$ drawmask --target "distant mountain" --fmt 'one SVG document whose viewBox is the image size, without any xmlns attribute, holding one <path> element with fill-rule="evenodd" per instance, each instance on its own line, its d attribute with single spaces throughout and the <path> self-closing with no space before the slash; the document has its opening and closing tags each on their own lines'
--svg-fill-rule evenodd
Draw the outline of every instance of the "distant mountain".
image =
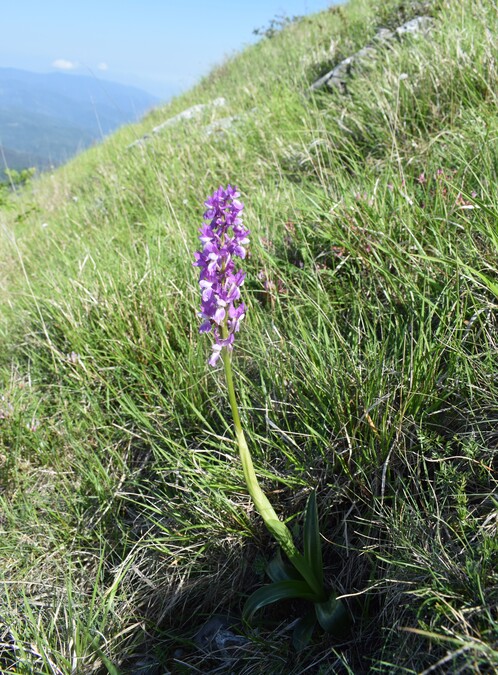
<svg viewBox="0 0 498 675">
<path fill-rule="evenodd" d="M 148 110 L 159 102 L 157 98 L 139 89 L 92 77 L 59 73 L 40 74 L 9 68 L 0 68 L 0 174 L 5 167 L 19 169 L 32 166 L 42 169 L 65 162 L 72 156 L 121 126 L 137 120 Z"/>
</svg>

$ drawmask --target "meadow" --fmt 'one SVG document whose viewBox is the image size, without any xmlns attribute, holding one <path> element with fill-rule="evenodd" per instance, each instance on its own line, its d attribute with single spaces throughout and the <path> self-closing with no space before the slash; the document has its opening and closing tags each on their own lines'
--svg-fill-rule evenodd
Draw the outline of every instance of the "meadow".
<svg viewBox="0 0 498 675">
<path fill-rule="evenodd" d="M 495 0 L 351 0 L 347 4 L 289 23 L 223 63 L 192 89 L 51 173 L 43 174 L 0 200 L 0 672 L 24 675 L 206 673 L 353 673 L 491 673 L 498 669 L 498 379 L 498 225 L 497 6 Z M 257 613 L 249 625 L 240 618 L 245 598 L 266 581 L 265 568 L 277 549 L 248 497 L 236 448 L 222 367 L 209 367 L 210 339 L 200 334 L 198 270 L 193 265 L 206 197 L 227 184 L 238 185 L 251 240 L 243 289 L 247 312 L 233 351 L 234 377 L 243 423 L 259 479 L 280 517 L 298 534 L 308 495 L 316 490 L 326 578 L 347 605 L 352 625 L 341 638 L 316 631 L 308 648 L 294 652 L 290 633 L 304 603 L 287 601 Z M 394 29 L 420 14 L 432 17 L 430 31 L 377 46 L 374 57 L 354 67 L 343 91 L 311 90 L 313 81 L 375 39 L 380 28 Z M 218 650 L 199 643 L 199 633 L 213 617 L 229 617 L 238 645 Z M 155 127 L 192 106 L 220 98 L 227 101 L 144 138 Z"/>
</svg>

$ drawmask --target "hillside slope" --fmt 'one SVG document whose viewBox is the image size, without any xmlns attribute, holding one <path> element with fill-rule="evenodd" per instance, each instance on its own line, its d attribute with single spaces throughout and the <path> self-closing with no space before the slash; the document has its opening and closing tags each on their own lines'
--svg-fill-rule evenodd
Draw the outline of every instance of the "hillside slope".
<svg viewBox="0 0 498 675">
<path fill-rule="evenodd" d="M 215 69 L 199 85 L 9 198 L 0 211 L 0 671 L 7 673 L 341 673 L 489 673 L 498 668 L 497 337 L 498 74 L 494 48 L 498 13 L 493 0 L 353 1 L 294 23 Z M 198 270 L 192 266 L 206 196 L 227 183 L 240 187 L 251 241 L 243 291 L 248 310 L 233 353 L 237 395 L 259 478 L 278 513 L 297 534 L 309 492 L 316 489 L 327 583 L 344 598 L 352 623 L 341 637 L 315 631 L 307 648 L 294 652 L 291 631 L 307 602 L 285 602 L 258 613 L 249 626 L 240 620 L 245 597 L 265 582 L 265 567 L 277 551 L 248 497 L 236 451 L 222 369 L 209 367 L 210 339 L 199 335 Z M 380 38 L 422 15 L 427 31 Z M 311 86 L 342 63 L 341 87 Z M 213 634 L 213 616 L 228 623 L 221 643 Z M 347 64 L 343 62 L 367 46 L 372 48 Z"/>
</svg>

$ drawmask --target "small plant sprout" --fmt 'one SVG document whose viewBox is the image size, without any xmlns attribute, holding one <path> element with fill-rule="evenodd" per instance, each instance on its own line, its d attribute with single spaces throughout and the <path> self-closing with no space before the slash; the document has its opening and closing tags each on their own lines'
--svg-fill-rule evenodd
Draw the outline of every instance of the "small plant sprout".
<svg viewBox="0 0 498 675">
<path fill-rule="evenodd" d="M 286 561 L 279 553 L 266 569 L 272 583 L 257 590 L 247 599 L 244 609 L 245 618 L 250 620 L 257 610 L 283 599 L 304 599 L 312 602 L 315 610 L 297 623 L 294 635 L 294 644 L 298 649 L 309 643 L 316 620 L 326 632 L 341 633 L 350 621 L 344 604 L 325 585 L 315 492 L 310 493 L 304 516 L 303 537 L 303 553 L 298 550 L 288 527 L 280 519 L 259 485 L 242 426 L 236 399 L 231 363 L 233 345 L 246 311 L 240 295 L 246 274 L 234 263 L 236 258 L 245 259 L 250 233 L 242 223 L 243 204 L 239 200 L 238 189 L 229 185 L 225 188 L 219 187 L 205 203 L 204 223 L 199 231 L 203 250 L 195 253 L 194 265 L 200 268 L 201 312 L 202 323 L 199 333 L 211 333 L 214 339 L 209 364 L 214 367 L 220 358 L 223 362 L 229 398 L 245 481 L 250 495 L 260 516 L 286 556 Z"/>
</svg>

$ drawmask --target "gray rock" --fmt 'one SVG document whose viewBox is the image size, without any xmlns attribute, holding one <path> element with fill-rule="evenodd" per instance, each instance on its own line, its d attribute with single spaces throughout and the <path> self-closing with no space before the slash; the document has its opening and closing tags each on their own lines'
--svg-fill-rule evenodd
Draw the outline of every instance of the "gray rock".
<svg viewBox="0 0 498 675">
<path fill-rule="evenodd" d="M 395 34 L 399 37 L 403 37 L 408 34 L 415 35 L 427 35 L 433 26 L 434 22 L 432 18 L 428 16 L 419 16 L 407 22 L 400 26 L 395 30 Z"/>
<path fill-rule="evenodd" d="M 164 129 L 178 124 L 183 121 L 195 119 L 202 115 L 207 109 L 226 106 L 226 99 L 220 96 L 209 103 L 203 104 L 198 104 L 191 107 L 166 120 L 152 129 L 151 133 L 143 136 L 127 146 L 128 149 L 138 146 L 144 146 L 152 136 L 158 134 Z"/>
<path fill-rule="evenodd" d="M 373 39 L 373 42 L 376 43 L 380 42 L 381 43 L 389 40 L 393 38 L 394 34 L 390 30 L 385 28 L 381 28 L 376 34 Z"/>
<path fill-rule="evenodd" d="M 352 55 L 343 60 L 329 72 L 314 82 L 311 86 L 311 90 L 317 90 L 325 87 L 345 93 L 347 89 L 347 80 L 356 66 L 361 63 L 375 58 L 375 54 L 377 49 L 389 43 L 395 38 L 400 39 L 407 35 L 426 35 L 430 30 L 433 24 L 433 19 L 428 16 L 419 16 L 396 28 L 394 32 L 387 29 L 380 29 L 370 44 L 364 47 Z"/>
<path fill-rule="evenodd" d="M 228 656 L 231 649 L 246 646 L 249 642 L 245 637 L 235 634 L 233 630 L 235 622 L 224 616 L 214 615 L 202 626 L 195 636 L 194 641 L 197 646 L 203 651 L 208 653 L 213 652 L 220 652 Z"/>
<path fill-rule="evenodd" d="M 374 57 L 375 53 L 374 47 L 367 45 L 351 56 L 342 61 L 332 70 L 311 85 L 311 90 L 316 90 L 325 86 L 338 89 L 345 92 L 346 82 L 354 67 L 360 62 Z"/>
<path fill-rule="evenodd" d="M 152 133 L 157 134 L 165 128 L 175 125 L 179 122 L 185 120 L 189 120 L 200 116 L 206 109 L 211 108 L 226 106 L 226 101 L 222 96 L 206 104 L 197 104 L 168 119 L 152 129 Z"/>
<path fill-rule="evenodd" d="M 204 130 L 207 136 L 217 133 L 221 133 L 226 131 L 231 128 L 233 124 L 236 120 L 240 119 L 240 116 L 230 116 L 218 119 L 206 126 Z"/>
</svg>

